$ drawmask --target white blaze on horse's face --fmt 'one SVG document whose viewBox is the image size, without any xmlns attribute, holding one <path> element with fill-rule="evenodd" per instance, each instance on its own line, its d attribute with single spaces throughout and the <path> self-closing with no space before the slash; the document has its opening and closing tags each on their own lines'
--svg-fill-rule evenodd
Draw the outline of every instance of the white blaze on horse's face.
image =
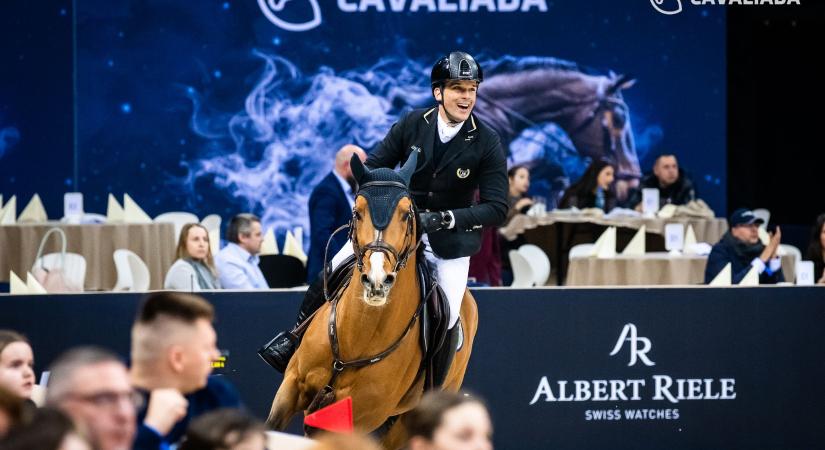
<svg viewBox="0 0 825 450">
<path fill-rule="evenodd" d="M 391 284 L 386 283 L 387 275 L 384 269 L 385 255 L 381 252 L 372 252 L 369 257 L 370 265 L 370 269 L 367 278 L 371 287 L 369 290 L 365 285 L 364 295 L 364 301 L 371 306 L 382 306 L 386 304 L 387 298 Z M 377 289 L 374 287 L 380 287 Z"/>
</svg>

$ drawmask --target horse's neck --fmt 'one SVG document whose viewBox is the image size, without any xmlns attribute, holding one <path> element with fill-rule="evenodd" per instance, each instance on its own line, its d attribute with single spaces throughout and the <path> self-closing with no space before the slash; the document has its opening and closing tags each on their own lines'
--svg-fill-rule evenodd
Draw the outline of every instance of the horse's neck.
<svg viewBox="0 0 825 450">
<path fill-rule="evenodd" d="M 363 287 L 360 280 L 361 274 L 356 267 L 349 285 L 339 302 L 337 323 L 343 359 L 371 356 L 384 350 L 394 343 L 403 333 L 416 311 L 420 300 L 420 292 L 416 274 L 416 254 L 409 256 L 406 267 L 398 272 L 395 284 L 390 291 L 386 305 L 379 307 L 369 306 L 363 300 Z"/>
<path fill-rule="evenodd" d="M 596 77 L 572 71 L 552 69 L 538 69 L 522 72 L 496 75 L 484 84 L 480 92 L 483 102 L 488 103 L 479 109 L 479 116 L 507 140 L 515 138 L 522 130 L 535 124 L 551 121 L 568 131 L 579 123 L 582 109 L 591 106 L 596 99 L 603 77 Z M 583 99 L 592 101 L 582 103 Z"/>
</svg>

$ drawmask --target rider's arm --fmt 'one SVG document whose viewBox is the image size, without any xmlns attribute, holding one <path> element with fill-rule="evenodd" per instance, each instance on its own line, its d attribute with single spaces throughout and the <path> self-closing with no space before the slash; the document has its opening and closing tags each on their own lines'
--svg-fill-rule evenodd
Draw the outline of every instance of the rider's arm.
<svg viewBox="0 0 825 450">
<path fill-rule="evenodd" d="M 387 135 L 369 155 L 365 163 L 369 169 L 373 169 L 382 167 L 391 168 L 395 168 L 404 158 L 406 154 L 406 150 L 403 144 L 403 137 L 405 130 L 409 125 L 407 122 L 414 119 L 413 114 L 408 114 L 393 125 Z"/>
<path fill-rule="evenodd" d="M 473 207 L 456 209 L 452 210 L 454 218 L 454 228 L 466 230 L 486 226 L 501 226 L 506 219 L 508 207 L 506 197 L 508 186 L 506 160 L 500 140 L 497 135 L 492 134 L 484 152 L 479 168 L 479 204 Z"/>
</svg>

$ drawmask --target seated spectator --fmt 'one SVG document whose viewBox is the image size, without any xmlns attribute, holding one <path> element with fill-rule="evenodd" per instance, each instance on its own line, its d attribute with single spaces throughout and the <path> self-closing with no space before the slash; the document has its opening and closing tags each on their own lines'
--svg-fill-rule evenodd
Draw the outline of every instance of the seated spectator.
<svg viewBox="0 0 825 450">
<path fill-rule="evenodd" d="M 160 292 L 148 295 L 142 303 L 132 330 L 131 353 L 132 358 L 131 375 L 132 383 L 144 400 L 137 414 L 138 429 L 134 446 L 136 450 L 161 450 L 178 442 L 185 432 L 190 420 L 206 412 L 223 407 L 240 407 L 240 401 L 236 390 L 220 377 L 209 377 L 212 370 L 212 364 L 220 355 L 216 347 L 216 334 L 212 325 L 214 310 L 210 304 L 198 296 L 173 292 Z"/>
<path fill-rule="evenodd" d="M 760 241 L 758 234 L 758 227 L 764 221 L 749 210 L 741 208 L 733 212 L 730 221 L 730 230 L 724 234 L 720 241 L 713 246 L 707 262 L 705 273 L 705 284 L 709 283 L 729 263 L 731 264 L 732 284 L 738 284 L 753 266 L 759 271 L 759 284 L 773 284 L 784 281 L 780 258 L 776 255 L 781 239 L 781 232 L 778 226 L 771 237 L 769 245 L 763 245 Z"/>
<path fill-rule="evenodd" d="M 820 214 L 817 218 L 814 226 L 812 229 L 806 257 L 807 260 L 813 261 L 814 265 L 814 280 L 819 284 L 825 284 L 825 214 Z"/>
<path fill-rule="evenodd" d="M 239 410 L 226 408 L 210 412 L 202 415 L 193 421 L 189 427 L 178 450 L 265 450 L 266 438 L 264 424 L 253 417 Z"/>
<path fill-rule="evenodd" d="M 0 442 L 0 449 L 5 450 L 93 450 L 91 446 L 76 427 L 71 418 L 59 410 L 51 408 L 42 408 L 34 412 L 34 417 L 27 423 L 13 430 L 4 441 Z"/>
<path fill-rule="evenodd" d="M 425 395 L 415 408 L 404 416 L 404 421 L 409 437 L 409 450 L 492 449 L 492 424 L 486 408 L 482 401 L 459 392 L 439 391 L 432 391 Z"/>
<path fill-rule="evenodd" d="M 27 340 L 23 335 L 11 330 L 0 330 L 0 386 L 23 399 L 30 400 L 35 382 L 33 351 Z"/>
<path fill-rule="evenodd" d="M 83 347 L 70 350 L 57 358 L 50 368 L 50 375 L 46 398 L 47 406 L 53 406 L 68 414 L 90 442 L 96 450 L 131 450 L 135 432 L 135 393 L 131 386 L 127 369 L 117 356 L 107 351 L 91 347 Z"/>
<path fill-rule="evenodd" d="M 662 154 L 655 160 L 652 173 L 642 178 L 639 186 L 631 191 L 625 206 L 641 211 L 642 189 L 649 188 L 655 188 L 659 190 L 659 206 L 661 207 L 667 204 L 684 205 L 696 199 L 695 189 L 691 180 L 687 177 L 679 166 L 676 156 L 671 154 Z"/>
<path fill-rule="evenodd" d="M 560 208 L 565 209 L 575 207 L 579 209 L 592 208 L 598 208 L 607 213 L 616 206 L 616 198 L 613 186 L 615 167 L 610 161 L 599 159 L 591 163 L 580 179 L 566 190 L 560 202 Z"/>
<path fill-rule="evenodd" d="M 512 220 L 517 214 L 526 214 L 533 204 L 533 200 L 526 195 L 530 186 L 530 175 L 528 167 L 524 165 L 515 165 L 508 170 L 508 179 L 509 183 L 508 198 L 508 204 L 509 208 L 506 221 L 504 226 Z M 509 258 L 509 250 L 516 250 L 522 245 L 528 243 L 523 235 L 519 235 L 515 240 L 509 241 L 501 236 L 496 232 L 496 238 L 499 243 L 500 249 L 497 256 L 497 262 L 499 262 L 501 267 L 501 283 L 506 286 L 512 284 L 513 276 Z"/>
<path fill-rule="evenodd" d="M 216 254 L 215 262 L 220 279 L 221 286 L 225 289 L 243 289 L 247 290 L 262 289 L 267 289 L 268 285 L 259 266 L 259 254 L 263 240 L 260 219 L 254 214 L 239 214 L 232 218 L 227 228 L 226 237 L 229 244 Z"/>
<path fill-rule="evenodd" d="M 525 165 L 515 165 L 507 171 L 509 184 L 508 197 L 508 203 L 509 209 L 506 222 L 519 213 L 525 214 L 533 204 L 533 200 L 526 195 L 530 186 L 530 175 L 529 168 Z"/>
<path fill-rule="evenodd" d="M 174 290 L 196 291 L 214 289 L 220 289 L 221 285 L 218 278 L 214 263 L 207 229 L 199 224 L 191 223 L 183 226 L 176 251 L 177 259 L 167 272 L 164 283 L 164 288 Z"/>
</svg>

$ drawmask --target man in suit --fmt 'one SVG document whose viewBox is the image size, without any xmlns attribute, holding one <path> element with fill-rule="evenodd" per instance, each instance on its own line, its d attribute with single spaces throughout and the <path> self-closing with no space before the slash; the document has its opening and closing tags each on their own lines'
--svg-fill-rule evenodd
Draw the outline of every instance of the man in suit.
<svg viewBox="0 0 825 450">
<path fill-rule="evenodd" d="M 408 159 L 413 152 L 417 153 L 417 168 L 411 178 L 410 190 L 420 214 L 419 226 L 424 230 L 425 257 L 435 268 L 436 276 L 450 304 L 449 330 L 444 350 L 434 357 L 436 386 L 442 383 L 453 357 L 458 336 L 455 326 L 466 287 L 470 256 L 480 249 L 483 226 L 499 226 L 504 222 L 508 208 L 506 198 L 508 186 L 505 154 L 498 135 L 472 114 L 478 88 L 483 79 L 482 69 L 470 54 L 462 52 L 452 52 L 436 61 L 431 73 L 432 94 L 438 105 L 430 109 L 413 110 L 400 119 L 365 162 L 370 169 L 382 167 L 392 168 Z M 300 338 L 293 332 L 283 332 L 258 351 L 265 360 L 279 370 L 284 370 Z M 298 317 L 299 323 L 323 303 L 323 297 L 319 300 L 310 287 Z M 332 261 L 333 268 L 352 253 L 352 245 L 345 245 Z M 476 190 L 479 194 L 479 202 L 473 201 Z"/>
<path fill-rule="evenodd" d="M 307 266 L 307 273 L 308 283 L 312 283 L 323 268 L 324 258 L 327 242 L 334 231 L 343 225 L 348 223 L 352 216 L 352 209 L 354 205 L 355 182 L 350 165 L 350 161 L 354 153 L 364 162 L 367 156 L 363 149 L 355 145 L 345 145 L 336 153 L 334 167 L 332 171 L 314 188 L 310 196 L 308 209 L 309 213 L 311 238 Z M 347 233 L 342 231 L 336 235 L 329 248 L 330 258 L 338 252 L 347 241 Z"/>
</svg>

